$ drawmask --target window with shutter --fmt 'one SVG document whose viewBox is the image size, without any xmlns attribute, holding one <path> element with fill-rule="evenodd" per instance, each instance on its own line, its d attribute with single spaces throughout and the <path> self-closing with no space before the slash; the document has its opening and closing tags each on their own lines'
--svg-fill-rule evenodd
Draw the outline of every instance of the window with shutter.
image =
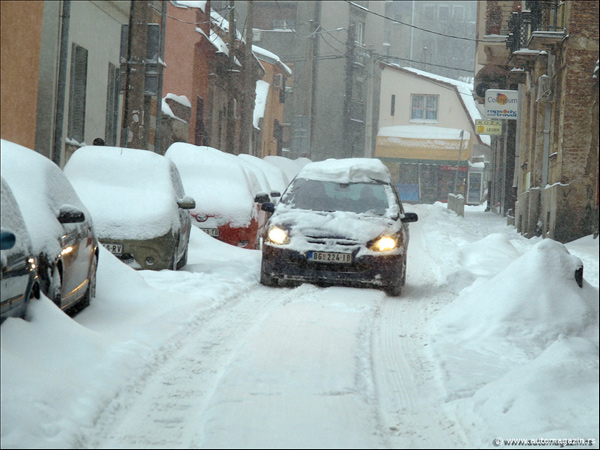
<svg viewBox="0 0 600 450">
<path fill-rule="evenodd" d="M 119 84 L 119 80 L 120 72 L 119 68 L 109 62 L 108 73 L 107 96 L 105 131 L 105 139 L 106 145 L 114 146 L 117 142 L 118 118 Z"/>
<path fill-rule="evenodd" d="M 86 98 L 87 76 L 87 67 L 88 51 L 84 48 L 74 43 L 72 44 L 69 102 L 69 108 L 68 137 L 78 142 L 83 143 L 85 134 L 85 120 Z"/>
</svg>

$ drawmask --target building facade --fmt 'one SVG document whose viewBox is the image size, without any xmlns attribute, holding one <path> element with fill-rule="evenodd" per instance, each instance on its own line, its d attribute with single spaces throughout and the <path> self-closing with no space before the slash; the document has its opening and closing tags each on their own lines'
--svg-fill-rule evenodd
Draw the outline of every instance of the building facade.
<svg viewBox="0 0 600 450">
<path fill-rule="evenodd" d="M 381 103 L 379 114 L 379 128 L 375 155 L 388 166 L 403 200 L 423 203 L 446 202 L 449 194 L 462 195 L 467 204 L 479 204 L 483 202 L 486 184 L 486 163 L 489 159 L 489 137 L 476 134 L 476 122 L 481 116 L 473 99 L 471 85 L 434 74 L 414 69 L 382 64 Z"/>
<path fill-rule="evenodd" d="M 565 242 L 596 232 L 598 228 L 598 79 L 595 75 L 598 63 L 598 1 L 579 1 L 561 2 L 552 0 L 544 2 L 519 1 L 509 2 L 479 2 L 478 29 L 480 40 L 476 57 L 476 75 L 475 88 L 479 102 L 484 103 L 486 89 L 505 89 L 518 92 L 519 115 L 517 120 L 506 121 L 503 134 L 492 141 L 495 154 L 492 198 L 496 211 L 507 216 L 510 223 L 514 223 L 519 231 L 526 236 L 542 236 Z"/>
</svg>

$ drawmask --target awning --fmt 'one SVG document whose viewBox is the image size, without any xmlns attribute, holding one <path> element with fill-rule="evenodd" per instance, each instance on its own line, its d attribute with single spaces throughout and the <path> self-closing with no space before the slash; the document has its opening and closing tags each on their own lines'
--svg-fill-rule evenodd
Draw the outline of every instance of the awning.
<svg viewBox="0 0 600 450">
<path fill-rule="evenodd" d="M 377 136 L 376 143 L 375 156 L 381 158 L 429 160 L 455 161 L 458 160 L 461 143 L 461 139 L 442 139 L 412 138 L 385 136 Z M 467 161 L 471 159 L 472 151 L 472 145 L 469 139 L 462 140 L 462 148 L 460 151 L 460 161 Z"/>
</svg>

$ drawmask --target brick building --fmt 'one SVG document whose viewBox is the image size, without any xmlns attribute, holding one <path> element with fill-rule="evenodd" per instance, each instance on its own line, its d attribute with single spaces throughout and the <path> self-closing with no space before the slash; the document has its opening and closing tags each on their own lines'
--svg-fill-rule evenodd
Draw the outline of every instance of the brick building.
<svg viewBox="0 0 600 450">
<path fill-rule="evenodd" d="M 523 235 L 548 237 L 564 243 L 598 231 L 598 80 L 597 76 L 598 54 L 598 1 L 569 1 L 550 0 L 545 2 L 519 1 L 508 2 L 484 1 L 478 4 L 478 39 L 475 86 L 478 102 L 484 103 L 486 89 L 505 89 L 518 91 L 519 115 L 517 120 L 505 120 L 503 135 L 491 139 L 495 156 L 492 162 L 493 181 L 490 191 L 490 202 L 496 212 L 506 215 Z"/>
</svg>

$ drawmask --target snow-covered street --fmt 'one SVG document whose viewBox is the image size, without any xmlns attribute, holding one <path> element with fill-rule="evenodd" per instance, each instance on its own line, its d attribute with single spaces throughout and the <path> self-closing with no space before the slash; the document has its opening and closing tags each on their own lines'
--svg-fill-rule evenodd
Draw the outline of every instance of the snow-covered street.
<svg viewBox="0 0 600 450">
<path fill-rule="evenodd" d="M 465 218 L 458 217 L 441 204 L 404 206 L 419 215 L 419 221 L 410 225 L 407 283 L 399 299 L 376 290 L 305 285 L 295 288 L 270 288 L 259 285 L 260 251 L 235 248 L 211 238 L 193 227 L 187 267 L 180 271 L 133 271 L 102 248 L 99 262 L 97 296 L 92 305 L 72 320 L 45 298 L 31 304 L 28 321 L 9 319 L 2 326 L 2 448 L 482 448 L 509 447 L 508 439 L 584 439 L 574 447 L 598 449 L 598 241 L 588 237 L 564 246 L 553 241 L 523 238 L 505 219 L 477 207 L 467 207 Z M 584 284 L 580 289 L 572 274 L 580 260 L 584 265 Z"/>
</svg>

